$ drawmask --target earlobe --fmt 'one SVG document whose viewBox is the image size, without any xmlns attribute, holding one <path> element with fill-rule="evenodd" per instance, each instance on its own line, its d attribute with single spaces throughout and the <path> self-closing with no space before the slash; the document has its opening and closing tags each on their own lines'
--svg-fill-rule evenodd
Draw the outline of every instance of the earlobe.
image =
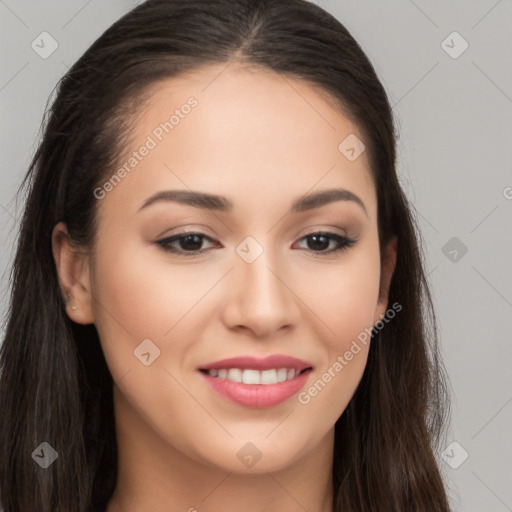
<svg viewBox="0 0 512 512">
<path fill-rule="evenodd" d="M 54 228 L 52 234 L 52 249 L 60 286 L 66 305 L 66 311 L 68 316 L 77 323 L 82 324 L 89 324 L 94 322 L 94 318 L 92 308 L 92 300 L 90 283 L 89 262 L 89 257 L 87 253 L 76 248 L 72 243 L 65 223 L 59 222 Z"/>
</svg>

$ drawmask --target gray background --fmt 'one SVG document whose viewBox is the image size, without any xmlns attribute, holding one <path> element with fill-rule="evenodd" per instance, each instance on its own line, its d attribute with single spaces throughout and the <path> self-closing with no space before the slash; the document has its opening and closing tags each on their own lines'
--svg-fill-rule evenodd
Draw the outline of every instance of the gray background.
<svg viewBox="0 0 512 512">
<path fill-rule="evenodd" d="M 399 178 L 415 207 L 424 242 L 427 268 L 436 306 L 443 355 L 452 386 L 453 414 L 447 445 L 439 457 L 449 483 L 454 511 L 512 512 L 512 383 L 510 365 L 512 358 L 512 283 L 510 265 L 512 258 L 512 58 L 512 2 L 508 0 L 450 1 L 396 0 L 379 3 L 366 1 L 314 0 L 344 23 L 367 53 L 388 92 L 399 128 Z M 66 70 L 109 25 L 138 2 L 123 0 L 56 1 L 0 0 L 1 75 L 0 84 L 2 167 L 0 175 L 1 315 L 7 312 L 8 272 L 14 249 L 17 217 L 13 196 L 36 146 L 38 130 L 49 93 Z M 53 54 L 44 60 L 30 46 L 44 30 L 50 33 L 59 46 Z M 469 46 L 461 55 L 465 40 Z"/>
</svg>

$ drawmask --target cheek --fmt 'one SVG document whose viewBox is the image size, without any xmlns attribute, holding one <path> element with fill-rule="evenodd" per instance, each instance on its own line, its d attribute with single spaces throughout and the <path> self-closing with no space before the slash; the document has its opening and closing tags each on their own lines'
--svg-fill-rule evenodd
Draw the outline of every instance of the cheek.
<svg viewBox="0 0 512 512">
<path fill-rule="evenodd" d="M 374 248 L 356 251 L 340 258 L 340 263 L 331 265 L 317 264 L 314 271 L 301 273 L 308 278 L 301 280 L 300 294 L 304 301 L 317 316 L 317 323 L 326 326 L 325 334 L 321 337 L 326 340 L 332 357 L 332 352 L 344 351 L 346 346 L 365 329 L 372 326 L 378 300 L 380 273 L 380 265 L 378 247 Z"/>
<path fill-rule="evenodd" d="M 203 264 L 176 265 L 168 263 L 158 248 L 149 248 L 122 240 L 121 236 L 108 245 L 104 245 L 96 259 L 92 284 L 93 288 L 95 324 L 99 334 L 107 362 L 114 378 L 141 364 L 134 356 L 134 352 L 145 339 L 150 339 L 160 351 L 159 359 L 155 359 L 155 364 L 162 365 L 168 357 L 166 349 L 172 339 L 172 354 L 175 361 L 186 348 L 187 338 L 191 339 L 183 329 L 200 331 L 203 327 L 201 308 L 208 302 L 201 300 L 215 284 L 223 273 L 219 269 Z"/>
<path fill-rule="evenodd" d="M 324 284 L 313 287 L 311 283 L 308 299 L 317 308 L 319 318 L 317 336 L 323 349 L 322 361 L 311 380 L 297 397 L 305 421 L 309 418 L 316 418 L 316 423 L 326 429 L 334 424 L 346 408 L 358 386 L 366 366 L 370 342 L 371 329 L 378 297 L 380 272 L 378 254 L 367 253 L 367 257 L 361 254 L 357 259 L 339 268 L 335 279 L 326 269 L 324 276 L 317 274 L 317 278 L 325 277 Z"/>
</svg>

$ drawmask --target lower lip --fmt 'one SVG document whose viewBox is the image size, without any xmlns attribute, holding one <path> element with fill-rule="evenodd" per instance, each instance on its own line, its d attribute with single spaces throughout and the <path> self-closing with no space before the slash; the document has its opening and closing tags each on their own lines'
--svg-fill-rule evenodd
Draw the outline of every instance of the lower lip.
<svg viewBox="0 0 512 512">
<path fill-rule="evenodd" d="M 212 389 L 221 395 L 240 405 L 251 408 L 269 408 L 278 405 L 300 391 L 308 378 L 311 371 L 312 370 L 308 369 L 292 379 L 281 383 L 271 384 L 258 384 L 252 385 L 234 382 L 227 379 L 221 379 L 217 377 L 212 377 L 204 372 L 200 372 Z"/>
</svg>

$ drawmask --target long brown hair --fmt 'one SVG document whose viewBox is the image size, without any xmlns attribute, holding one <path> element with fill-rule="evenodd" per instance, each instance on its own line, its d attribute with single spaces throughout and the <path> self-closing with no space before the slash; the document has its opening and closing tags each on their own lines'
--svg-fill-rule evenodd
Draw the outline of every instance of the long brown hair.
<svg viewBox="0 0 512 512">
<path fill-rule="evenodd" d="M 106 509 L 117 479 L 117 449 L 113 417 L 112 381 L 94 325 L 78 325 L 67 317 L 51 248 L 51 230 L 60 221 L 64 221 L 74 242 L 92 248 L 97 226 L 95 189 L 109 178 L 130 135 L 130 125 L 141 110 L 146 89 L 157 81 L 206 65 L 238 61 L 305 81 L 325 92 L 356 123 L 364 135 L 378 198 L 378 222 L 380 249 L 396 234 L 398 241 L 397 262 L 389 293 L 389 304 L 398 303 L 404 308 L 385 328 L 373 334 L 365 373 L 350 403 L 336 423 L 333 474 L 336 512 L 448 512 L 449 506 L 435 454 L 442 435 L 447 412 L 446 379 L 438 351 L 435 316 L 423 266 L 420 238 L 412 210 L 399 184 L 395 168 L 395 129 L 389 100 L 369 60 L 345 27 L 319 6 L 304 0 L 148 0 L 125 15 L 101 35 L 58 83 L 57 94 L 42 123 L 42 139 L 18 192 L 28 189 L 11 277 L 11 294 L 4 340 L 0 350 L 0 504 L 5 512 L 82 512 Z M 42 442 L 48 442 L 60 456 L 44 470 L 30 456 Z"/>
</svg>

